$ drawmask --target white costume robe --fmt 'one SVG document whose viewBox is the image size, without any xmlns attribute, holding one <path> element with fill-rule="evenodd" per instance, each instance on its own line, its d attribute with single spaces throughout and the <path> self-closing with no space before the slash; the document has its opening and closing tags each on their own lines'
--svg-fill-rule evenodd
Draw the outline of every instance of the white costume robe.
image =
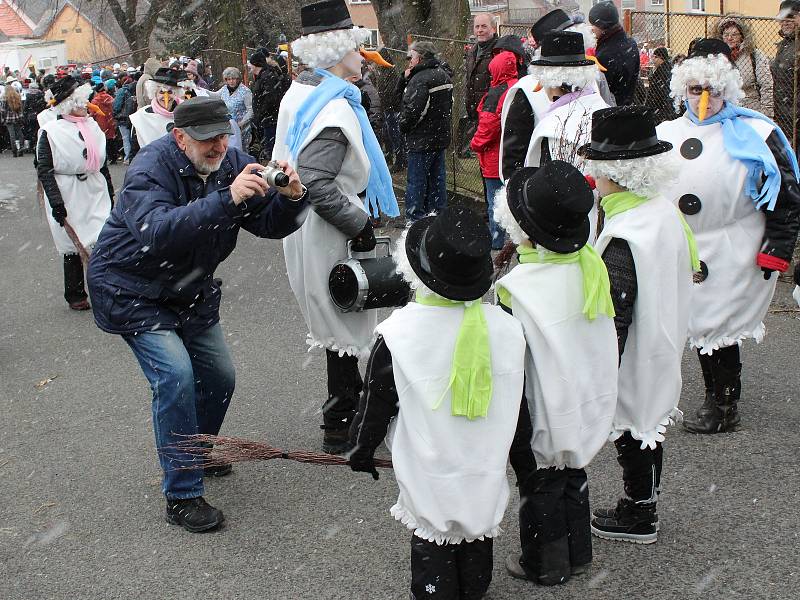
<svg viewBox="0 0 800 600">
<path fill-rule="evenodd" d="M 107 181 L 101 171 L 87 172 L 84 154 L 86 145 L 80 137 L 77 125 L 64 119 L 51 119 L 42 126 L 41 130 L 46 132 L 51 151 L 55 178 L 67 212 L 67 221 L 74 229 L 84 247 L 91 248 L 97 241 L 100 232 L 111 211 L 111 200 L 109 196 Z M 46 213 L 51 232 L 58 252 L 62 254 L 76 254 L 77 249 L 63 227 L 58 224 L 52 216 L 51 211 L 47 209 Z M 105 151 L 106 137 L 94 119 L 89 118 L 86 122 L 94 138 L 100 156 L 99 165 L 103 166 L 106 156 Z"/>
<path fill-rule="evenodd" d="M 399 413 L 392 423 L 386 440 L 391 450 L 395 476 L 400 490 L 397 502 L 389 512 L 421 538 L 438 543 L 457 543 L 497 536 L 510 494 L 505 468 L 518 421 L 523 388 L 525 341 L 520 323 L 497 306 L 483 305 L 489 335 L 492 369 L 492 396 L 486 417 L 469 420 L 465 417 L 451 415 L 449 381 L 455 345 L 464 315 L 464 307 L 436 307 L 412 303 L 396 311 L 377 327 L 392 356 L 393 373 L 399 400 Z M 443 401 L 437 410 L 432 408 L 443 396 Z"/>
<path fill-rule="evenodd" d="M 654 448 L 656 443 L 664 440 L 663 432 L 673 418 L 681 414 L 678 408 L 682 384 L 681 371 L 681 358 L 686 343 L 692 282 L 692 268 L 687 238 L 676 207 L 660 196 L 655 196 L 641 205 L 606 219 L 595 248 L 601 255 L 613 238 L 625 240 L 629 245 L 634 261 L 637 280 L 637 291 L 632 320 L 619 368 L 618 399 L 612 438 L 618 437 L 628 430 L 634 438 Z"/>
<path fill-rule="evenodd" d="M 512 314 L 522 323 L 527 343 L 525 366 L 525 393 L 533 426 L 532 447 L 538 468 L 584 468 L 608 440 L 616 407 L 618 368 L 617 338 L 613 319 L 601 313 L 591 322 L 583 313 L 584 298 L 582 269 L 578 263 L 564 264 L 533 263 L 518 265 L 497 283 L 497 288 L 505 288 L 513 297 Z"/>
<path fill-rule="evenodd" d="M 683 211 L 697 241 L 699 257 L 707 269 L 707 278 L 693 288 L 689 326 L 689 343 L 706 355 L 751 337 L 760 342 L 765 334 L 763 320 L 775 291 L 777 276 L 765 281 L 755 258 L 762 247 L 766 218 L 744 191 L 747 170 L 742 162 L 730 156 L 724 145 L 721 123 L 698 126 L 685 117 L 660 124 L 657 129 L 658 138 L 673 143 L 673 153 L 680 162 L 680 178 L 663 194 Z M 765 141 L 773 129 L 769 123 L 756 119 L 745 119 Z"/>
<path fill-rule="evenodd" d="M 167 126 L 173 122 L 173 118 L 160 115 L 154 112 L 151 106 L 149 105 L 140 108 L 134 113 L 130 117 L 131 124 L 135 131 L 140 148 L 161 137 L 167 133 Z"/>
<path fill-rule="evenodd" d="M 377 310 L 369 310 L 361 312 L 343 313 L 331 300 L 328 285 L 330 271 L 337 262 L 347 257 L 347 236 L 316 214 L 313 208 L 308 211 L 302 227 L 283 241 L 289 281 L 309 329 L 307 344 L 312 347 L 319 347 L 345 354 L 367 358 L 374 340 L 374 330 L 377 323 Z M 364 203 L 357 195 L 366 189 L 371 167 L 364 147 L 359 121 L 346 99 L 335 99 L 327 104 L 316 117 L 298 153 L 326 128 L 339 128 L 348 139 L 348 149 L 340 171 L 334 181 L 341 193 L 349 198 L 350 202 L 366 212 Z M 289 161 L 292 167 L 297 168 L 286 143 L 286 136 L 296 111 L 307 97 L 314 92 L 315 86 L 293 82 L 282 100 L 277 125 L 273 159 Z"/>
</svg>

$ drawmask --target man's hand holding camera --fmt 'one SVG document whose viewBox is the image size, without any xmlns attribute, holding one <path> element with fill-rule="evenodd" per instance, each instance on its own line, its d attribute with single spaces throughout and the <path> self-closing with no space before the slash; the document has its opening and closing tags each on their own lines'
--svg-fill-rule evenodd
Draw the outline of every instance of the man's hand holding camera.
<svg viewBox="0 0 800 600">
<path fill-rule="evenodd" d="M 261 172 L 272 170 L 274 166 L 266 167 L 257 163 L 251 163 L 244 168 L 231 184 L 230 189 L 233 201 L 236 205 L 255 196 L 265 196 L 270 188 L 269 183 L 262 177 Z M 285 161 L 275 161 L 281 170 L 288 178 L 288 184 L 284 186 L 275 186 L 277 191 L 291 200 L 299 200 L 304 196 L 305 190 L 296 171 Z"/>
</svg>

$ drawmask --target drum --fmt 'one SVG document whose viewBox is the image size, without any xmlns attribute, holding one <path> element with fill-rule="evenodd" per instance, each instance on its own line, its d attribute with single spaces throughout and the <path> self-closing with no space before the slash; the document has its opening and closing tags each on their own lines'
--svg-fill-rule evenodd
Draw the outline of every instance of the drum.
<svg viewBox="0 0 800 600">
<path fill-rule="evenodd" d="M 348 242 L 348 258 L 335 264 L 329 275 L 329 290 L 332 301 L 343 312 L 357 312 L 379 308 L 403 306 L 408 302 L 411 290 L 409 285 L 396 270 L 396 266 L 390 252 L 391 239 L 387 237 L 378 237 L 376 241 L 376 247 L 386 246 L 387 256 L 372 258 L 353 258 L 350 242 Z"/>
</svg>

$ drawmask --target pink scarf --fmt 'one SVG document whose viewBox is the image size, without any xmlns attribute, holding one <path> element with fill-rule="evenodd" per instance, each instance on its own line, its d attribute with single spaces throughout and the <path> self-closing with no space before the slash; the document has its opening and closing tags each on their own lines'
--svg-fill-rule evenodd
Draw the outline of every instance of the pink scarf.
<svg viewBox="0 0 800 600">
<path fill-rule="evenodd" d="M 173 113 L 167 110 L 158 103 L 156 98 L 153 98 L 151 102 L 151 107 L 155 113 L 159 115 L 170 119 L 171 121 L 173 118 Z M 181 100 L 177 98 L 174 98 L 176 105 L 180 104 Z"/>
<path fill-rule="evenodd" d="M 86 146 L 87 155 L 86 160 L 85 169 L 87 173 L 93 173 L 98 172 L 101 166 L 100 161 L 100 150 L 94 135 L 88 126 L 89 116 L 79 117 L 72 115 L 63 115 L 64 119 L 69 122 L 74 123 L 77 127 L 81 135 Z"/>
</svg>

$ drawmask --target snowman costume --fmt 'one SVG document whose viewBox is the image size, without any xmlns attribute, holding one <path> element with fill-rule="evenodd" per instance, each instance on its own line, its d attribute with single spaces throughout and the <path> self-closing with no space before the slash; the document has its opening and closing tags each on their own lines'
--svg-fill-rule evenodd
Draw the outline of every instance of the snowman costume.
<svg viewBox="0 0 800 600">
<path fill-rule="evenodd" d="M 581 172 L 564 161 L 551 161 L 539 169 L 525 168 L 517 171 L 507 184 L 506 193 L 498 195 L 495 215 L 507 226 L 520 255 L 520 264 L 495 284 L 501 302 L 522 323 L 527 345 L 525 365 L 525 393 L 532 425 L 531 446 L 535 456 L 535 470 L 520 485 L 520 534 L 522 555 L 508 562 L 511 574 L 547 585 L 565 583 L 573 573 L 587 570 L 592 559 L 588 484 L 585 468 L 605 443 L 611 433 L 617 398 L 617 346 L 608 274 L 603 261 L 588 242 L 590 228 L 588 215 L 594 206 L 593 192 Z"/>
<path fill-rule="evenodd" d="M 500 526 L 510 495 L 505 466 L 513 447 L 528 444 L 520 429 L 525 430 L 526 418 L 522 416 L 525 341 L 520 323 L 499 307 L 480 303 L 480 297 L 491 287 L 491 240 L 483 219 L 464 207 L 447 207 L 437 217 L 426 217 L 414 223 L 401 237 L 394 255 L 399 271 L 416 291 L 416 301 L 398 309 L 375 329 L 378 337 L 369 359 L 366 376 L 367 384 L 350 434 L 354 449 L 350 457 L 351 468 L 378 476 L 372 456 L 385 437 L 390 448 L 400 495 L 389 513 L 411 531 L 411 592 L 414 599 L 481 598 L 491 582 L 493 538 L 501 532 Z"/>
<path fill-rule="evenodd" d="M 500 151 L 500 178 L 505 182 L 518 170 L 524 166 L 532 135 L 536 125 L 546 114 L 551 102 L 537 78 L 530 74 L 522 78 L 508 91 L 501 115 L 502 133 Z M 534 40 L 543 40 L 546 33 L 553 31 L 572 31 L 580 33 L 584 38 L 584 46 L 587 51 L 586 59 L 593 60 L 587 52 L 596 46 L 596 38 L 589 25 L 585 23 L 575 24 L 563 10 L 557 8 L 547 13 L 534 23 L 531 28 L 531 34 Z M 608 87 L 602 67 L 598 65 L 594 72 L 595 77 L 594 86 L 608 106 L 614 106 L 614 99 Z M 538 50 L 537 59 L 542 53 Z"/>
<path fill-rule="evenodd" d="M 39 132 L 36 161 L 37 175 L 51 210 L 46 216 L 57 251 L 64 257 L 64 272 L 65 298 L 72 309 L 83 310 L 89 308 L 84 283 L 83 266 L 75 244 L 64 229 L 66 222 L 72 227 L 84 248 L 91 249 L 97 241 L 100 232 L 111 210 L 114 191 L 106 163 L 105 136 L 95 121 L 89 116 L 79 117 L 70 114 L 77 108 L 84 108 L 88 103 L 92 88 L 71 78 L 64 78 L 52 86 L 45 96 L 57 118 L 44 122 Z"/>
<path fill-rule="evenodd" d="M 672 71 L 671 91 L 677 103 L 686 102 L 687 110 L 683 117 L 659 125 L 658 136 L 674 145 L 681 172 L 681 180 L 663 190 L 664 195 L 678 206 L 695 233 L 702 265 L 702 281 L 693 288 L 689 329 L 689 344 L 698 351 L 706 387 L 704 403 L 693 418 L 687 418 L 684 424 L 693 433 L 712 433 L 734 430 L 739 425 L 738 402 L 741 393 L 739 345 L 749 337 L 760 343 L 765 334 L 763 320 L 774 294 L 777 278 L 771 272 L 788 270 L 800 222 L 800 192 L 796 160 L 790 146 L 774 122 L 760 114 L 736 106 L 742 95 L 741 76 L 730 60 L 728 46 L 716 40 L 701 40 L 689 60 Z M 703 94 L 717 92 L 724 103 L 719 113 L 707 119 L 694 114 L 687 101 L 689 86 L 705 87 Z"/>
<path fill-rule="evenodd" d="M 660 489 L 664 434 L 667 426 L 681 415 L 678 405 L 681 391 L 681 359 L 687 335 L 693 269 L 699 268 L 694 237 L 678 209 L 657 192 L 675 176 L 675 169 L 664 156 L 673 146 L 657 139 L 652 116 L 645 107 L 627 106 L 601 110 L 593 115 L 591 141 L 579 150 L 587 160 L 587 172 L 600 181 L 616 184 L 620 192 L 605 194 L 600 203 L 604 213 L 604 224 L 595 245 L 608 268 L 615 313 L 615 322 L 620 360 L 618 396 L 612 434 L 622 468 L 625 494 L 614 509 L 595 511 L 591 532 L 602 538 L 648 544 L 657 540 L 657 496 Z"/>
<path fill-rule="evenodd" d="M 137 140 L 137 150 L 166 134 L 174 120 L 173 113 L 175 107 L 183 100 L 185 93 L 185 88 L 179 84 L 186 79 L 185 72 L 162 67 L 158 69 L 151 79 L 144 83 L 147 95 L 153 99 L 149 105 L 140 107 L 137 111 L 130 116 L 132 128 L 132 140 Z M 163 96 L 167 93 L 171 95 L 169 107 L 164 106 Z"/>
<path fill-rule="evenodd" d="M 310 209 L 301 228 L 284 240 L 284 251 L 289 281 L 309 330 L 307 341 L 310 348 L 323 348 L 326 352 L 328 376 L 328 397 L 323 408 L 324 451 L 334 453 L 344 452 L 348 446 L 347 434 L 363 384 L 358 368 L 358 359 L 369 356 L 377 323 L 377 310 L 343 313 L 332 301 L 328 286 L 329 275 L 333 266 L 348 255 L 348 243 L 354 252 L 371 252 L 376 245 L 367 207 L 379 208 L 390 217 L 399 214 L 386 163 L 362 106 L 358 89 L 327 70 L 347 61 L 361 61 L 356 52 L 369 35 L 367 30 L 354 28 L 345 3 L 337 0 L 327 0 L 302 7 L 301 14 L 303 36 L 292 44 L 295 56 L 310 67 L 293 82 L 281 102 L 272 159 L 287 160 L 298 172 L 309 192 Z M 366 190 L 367 199 L 359 197 Z"/>
</svg>

